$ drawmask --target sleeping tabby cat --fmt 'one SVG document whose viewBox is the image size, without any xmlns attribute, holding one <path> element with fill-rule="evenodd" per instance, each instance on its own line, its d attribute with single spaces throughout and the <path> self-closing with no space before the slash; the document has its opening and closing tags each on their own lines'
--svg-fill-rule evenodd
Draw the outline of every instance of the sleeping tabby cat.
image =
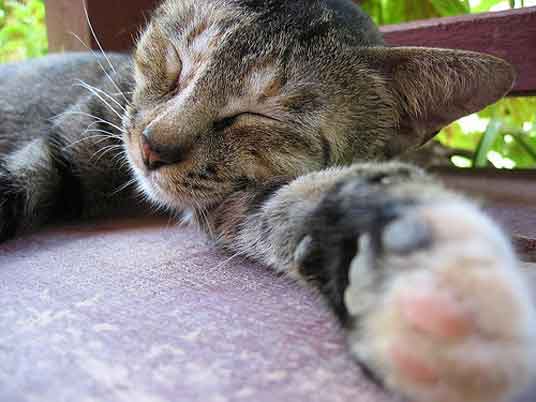
<svg viewBox="0 0 536 402">
<path fill-rule="evenodd" d="M 55 219 L 77 218 L 115 214 L 128 206 L 148 202 L 177 214 L 180 210 L 225 249 L 253 258 L 316 287 L 325 297 L 346 329 L 351 352 L 366 371 L 393 391 L 419 401 L 499 401 L 514 395 L 534 377 L 536 361 L 536 317 L 522 273 L 506 237 L 471 201 L 447 190 L 417 167 L 388 160 L 426 143 L 440 128 L 501 98 L 511 87 L 515 75 L 508 63 L 490 56 L 463 51 L 422 48 L 388 48 L 370 19 L 348 0 L 167 0 L 158 8 L 139 41 L 133 56 L 80 54 L 58 55 L 26 63 L 0 67 L 0 236 L 2 240 Z"/>
</svg>

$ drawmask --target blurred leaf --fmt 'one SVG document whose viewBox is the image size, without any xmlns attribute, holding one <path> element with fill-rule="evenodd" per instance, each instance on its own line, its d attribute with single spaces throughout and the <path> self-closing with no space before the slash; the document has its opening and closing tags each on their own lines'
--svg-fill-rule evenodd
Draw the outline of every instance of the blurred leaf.
<svg viewBox="0 0 536 402">
<path fill-rule="evenodd" d="M 455 0 L 430 0 L 433 5 L 439 13 L 443 16 L 452 16 L 469 13 L 470 9 L 466 5 L 465 1 Z"/>
<path fill-rule="evenodd" d="M 19 1 L 11 0 L 0 0 L 0 62 L 15 61 L 30 57 L 36 57 L 41 56 L 47 53 L 47 36 L 45 24 L 45 8 L 43 0 L 23 0 Z"/>
<path fill-rule="evenodd" d="M 476 7 L 472 8 L 471 12 L 479 13 L 488 11 L 493 7 L 502 2 L 504 1 L 502 0 L 482 0 Z"/>
<path fill-rule="evenodd" d="M 525 136 L 521 133 L 513 132 L 511 134 L 516 141 L 518 142 L 528 155 L 532 158 L 535 163 L 536 161 L 536 149 L 532 148 L 532 147 L 524 137 Z"/>
<path fill-rule="evenodd" d="M 491 151 L 494 144 L 500 134 L 501 123 L 498 119 L 494 119 L 490 121 L 490 122 L 480 142 L 477 147 L 474 158 L 473 162 L 473 166 L 478 167 L 484 167 L 488 165 L 488 161 L 487 154 Z"/>
</svg>

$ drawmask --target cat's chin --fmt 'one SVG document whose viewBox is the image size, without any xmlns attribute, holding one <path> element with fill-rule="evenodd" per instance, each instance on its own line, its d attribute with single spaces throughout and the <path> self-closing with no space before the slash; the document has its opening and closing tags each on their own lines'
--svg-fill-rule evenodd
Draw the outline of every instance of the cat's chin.
<svg viewBox="0 0 536 402">
<path fill-rule="evenodd" d="M 160 209 L 170 211 L 179 212 L 187 210 L 205 210 L 210 209 L 213 205 L 219 201 L 221 197 L 216 195 L 209 197 L 195 197 L 185 189 L 181 193 L 180 189 L 176 189 L 172 193 L 164 188 L 159 182 L 162 178 L 158 176 L 158 173 L 152 172 L 145 173 L 136 168 L 134 170 L 139 191 L 145 196 L 147 200 Z"/>
<path fill-rule="evenodd" d="M 159 209 L 180 211 L 188 208 L 188 204 L 178 197 L 174 196 L 170 194 L 159 186 L 154 176 L 156 174 L 138 166 L 134 157 L 129 153 L 128 158 L 129 164 L 140 194 L 148 201 Z"/>
</svg>

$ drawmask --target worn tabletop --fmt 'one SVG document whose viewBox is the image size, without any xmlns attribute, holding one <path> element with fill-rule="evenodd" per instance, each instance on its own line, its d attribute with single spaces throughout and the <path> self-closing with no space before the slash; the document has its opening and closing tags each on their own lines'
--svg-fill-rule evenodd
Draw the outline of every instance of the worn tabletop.
<svg viewBox="0 0 536 402">
<path fill-rule="evenodd" d="M 274 402 L 350 402 L 385 402 L 394 400 L 366 379 L 348 356 L 340 329 L 317 295 L 286 278 L 278 276 L 266 268 L 219 253 L 195 230 L 170 225 L 163 221 L 128 220 L 120 222 L 93 224 L 47 231 L 0 246 L 0 402 L 38 401 L 43 402 L 161 402 L 165 401 L 212 402 L 237 401 Z M 524 398 L 526 402 L 536 400 L 535 393 Z"/>
</svg>

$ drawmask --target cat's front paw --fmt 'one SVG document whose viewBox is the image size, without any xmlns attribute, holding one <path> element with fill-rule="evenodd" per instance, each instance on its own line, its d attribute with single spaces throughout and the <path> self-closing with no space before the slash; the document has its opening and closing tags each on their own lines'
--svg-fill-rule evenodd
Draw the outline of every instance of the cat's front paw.
<svg viewBox="0 0 536 402">
<path fill-rule="evenodd" d="M 453 199 L 443 202 L 417 202 L 400 206 L 387 223 L 381 222 L 360 238 L 358 254 L 351 263 L 350 282 L 345 293 L 345 305 L 351 318 L 350 345 L 353 354 L 391 389 L 417 401 L 436 402 L 488 402 L 508 400 L 536 378 L 536 324 L 534 308 L 527 287 L 508 242 L 494 224 L 476 208 L 467 202 Z"/>
</svg>

